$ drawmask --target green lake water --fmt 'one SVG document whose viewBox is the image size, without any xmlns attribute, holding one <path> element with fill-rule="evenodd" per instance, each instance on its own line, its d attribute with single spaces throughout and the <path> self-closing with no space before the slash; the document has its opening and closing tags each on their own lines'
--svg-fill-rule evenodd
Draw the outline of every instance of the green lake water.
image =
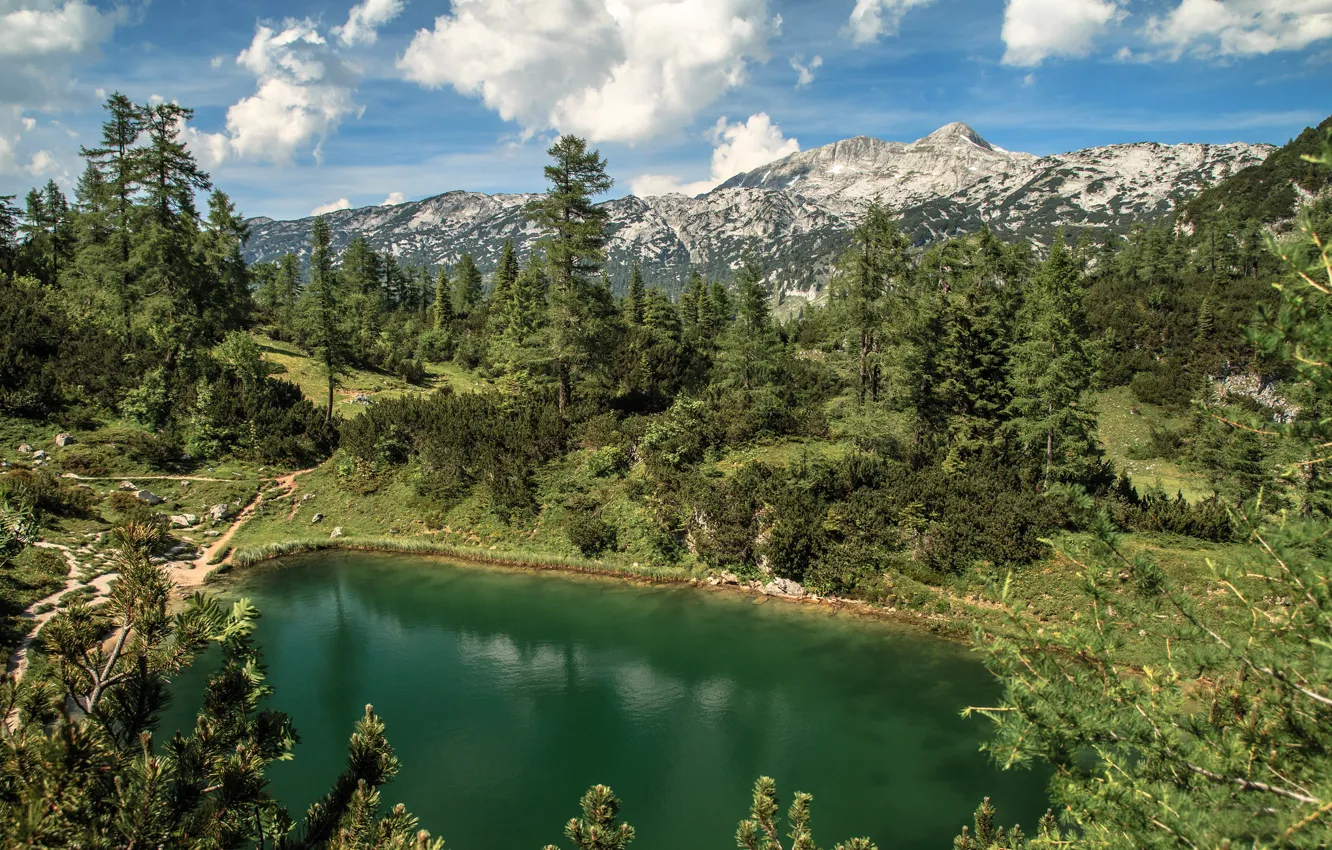
<svg viewBox="0 0 1332 850">
<path fill-rule="evenodd" d="M 1004 824 L 1021 821 L 1030 831 L 1044 808 L 1044 773 L 996 770 L 977 749 L 987 731 L 984 720 L 962 720 L 960 708 L 993 700 L 999 689 L 974 656 L 962 647 L 853 615 L 678 587 L 644 587 L 617 581 L 449 564 L 440 560 L 357 553 L 326 553 L 291 559 L 242 578 L 225 592 L 249 596 L 264 613 L 256 633 L 277 692 L 270 704 L 293 715 L 301 740 L 294 760 L 271 769 L 274 792 L 297 817 L 328 788 L 346 760 L 346 740 L 367 702 L 384 718 L 403 769 L 382 794 L 386 804 L 402 802 L 453 850 L 536 850 L 547 842 L 568 846 L 561 832 L 583 792 L 594 783 L 610 784 L 623 801 L 623 816 L 638 829 L 634 850 L 733 848 L 736 823 L 745 815 L 753 779 L 764 773 L 775 777 L 784 807 L 795 789 L 813 793 L 815 837 L 825 848 L 854 835 L 869 835 L 882 848 L 946 849 L 983 796 L 992 796 Z M 191 724 L 210 665 L 207 657 L 180 677 L 162 732 Z"/>
</svg>

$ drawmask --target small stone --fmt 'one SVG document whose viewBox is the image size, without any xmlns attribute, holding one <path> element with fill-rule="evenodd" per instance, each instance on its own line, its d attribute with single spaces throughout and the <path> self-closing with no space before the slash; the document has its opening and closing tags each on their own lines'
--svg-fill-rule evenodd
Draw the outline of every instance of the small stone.
<svg viewBox="0 0 1332 850">
<path fill-rule="evenodd" d="M 37 450 L 32 453 L 32 459 L 34 462 L 38 462 L 46 460 L 47 456 L 46 452 L 42 450 Z"/>
<path fill-rule="evenodd" d="M 213 505 L 209 512 L 210 519 L 215 522 L 223 521 L 229 518 L 230 514 L 230 508 L 224 503 Z"/>
<path fill-rule="evenodd" d="M 137 492 L 136 497 L 140 500 L 150 505 L 157 505 L 163 503 L 165 500 L 151 491 L 146 489 Z"/>
<path fill-rule="evenodd" d="M 118 489 L 122 491 L 135 491 L 139 489 L 135 484 L 127 480 L 119 482 Z"/>
<path fill-rule="evenodd" d="M 70 472 L 62 475 L 61 477 L 64 479 L 77 479 L 77 474 Z"/>
<path fill-rule="evenodd" d="M 172 526 L 178 528 L 188 528 L 194 525 L 198 522 L 198 516 L 191 514 L 183 514 L 170 516 L 169 520 Z"/>
<path fill-rule="evenodd" d="M 336 538 L 340 538 L 344 536 L 343 528 L 339 526 L 334 528 L 331 533 L 330 536 L 331 539 Z"/>
<path fill-rule="evenodd" d="M 722 582 L 729 585 L 738 585 L 740 582 L 740 578 L 730 571 L 723 571 L 718 576 L 721 581 Z"/>
<path fill-rule="evenodd" d="M 303 494 L 302 501 L 308 501 L 314 498 L 314 494 L 312 493 Z"/>
<path fill-rule="evenodd" d="M 18 446 L 18 452 L 22 454 L 31 454 L 33 450 L 31 446 L 27 443 L 23 443 Z"/>
<path fill-rule="evenodd" d="M 68 433 L 60 433 L 55 437 L 54 442 L 57 447 L 65 447 L 77 441 Z"/>
<path fill-rule="evenodd" d="M 203 532 L 203 536 L 207 538 L 215 538 L 221 536 L 221 532 L 214 530 L 208 530 Z"/>
<path fill-rule="evenodd" d="M 324 515 L 321 513 L 316 513 L 311 520 L 311 524 L 316 524 L 320 522 L 324 519 Z"/>
</svg>

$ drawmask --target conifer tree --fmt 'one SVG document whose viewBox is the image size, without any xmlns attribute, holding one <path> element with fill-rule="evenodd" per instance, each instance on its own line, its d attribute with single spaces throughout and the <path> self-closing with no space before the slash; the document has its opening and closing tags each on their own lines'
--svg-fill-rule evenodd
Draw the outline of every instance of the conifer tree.
<svg viewBox="0 0 1332 850">
<path fill-rule="evenodd" d="M 100 148 L 81 148 L 81 153 L 102 175 L 102 179 L 112 197 L 108 211 L 115 245 L 109 256 L 97 260 L 108 265 L 115 295 L 120 304 L 124 335 L 128 339 L 131 332 L 131 318 L 135 301 L 131 279 L 131 216 L 134 208 L 133 199 L 140 170 L 132 149 L 142 130 L 142 112 L 124 95 L 118 92 L 108 96 L 105 106 L 108 116 L 103 124 Z"/>
<path fill-rule="evenodd" d="M 1323 543 L 1328 533 L 1327 519 L 1240 512 L 1235 515 L 1257 544 L 1232 562 L 1213 563 L 1204 587 L 1186 587 L 1147 552 L 1128 552 L 1111 518 L 1084 494 L 1068 488 L 1059 494 L 1095 539 L 1084 545 L 1070 539 L 1065 555 L 1079 566 L 1085 594 L 1079 615 L 1052 631 L 1014 601 L 1008 582 L 997 592 L 1010 626 L 998 635 L 976 634 L 991 670 L 1004 684 L 1004 697 L 991 707 L 971 709 L 993 721 L 996 734 L 987 747 L 998 763 L 1007 767 L 1041 759 L 1052 763 L 1051 799 L 1080 844 L 1108 848 L 1325 847 L 1332 841 L 1332 769 L 1332 667 L 1327 662 L 1332 639 L 1332 608 Z M 1305 213 L 1296 240 L 1277 249 L 1288 271 L 1281 285 L 1282 306 L 1255 335 L 1260 351 L 1285 363 L 1321 412 L 1332 397 L 1332 325 L 1327 321 L 1332 277 L 1332 243 Z M 1332 421 L 1323 414 L 1286 425 L 1255 421 L 1238 424 L 1270 434 L 1301 460 L 1290 468 L 1291 477 L 1327 464 Z M 1131 635 L 1157 663 L 1139 669 L 1126 665 L 1122 648 Z M 1332 167 L 1331 138 L 1319 159 Z"/>
<path fill-rule="evenodd" d="M 470 315 L 481 302 L 483 293 L 483 278 L 470 253 L 464 252 L 454 270 L 453 289 L 453 305 L 455 313 L 460 316 Z"/>
<path fill-rule="evenodd" d="M 764 776 L 758 779 L 754 788 L 749 817 L 739 823 L 735 838 L 737 846 L 743 850 L 784 850 L 780 833 L 779 806 L 774 779 Z M 786 818 L 790 844 L 788 850 L 818 850 L 810 827 L 812 796 L 802 792 L 796 792 Z M 835 850 L 878 850 L 868 838 L 855 838 L 835 846 Z"/>
<path fill-rule="evenodd" d="M 505 240 L 500 259 L 493 277 L 488 318 L 488 330 L 493 335 L 503 334 L 513 320 L 518 310 L 517 302 L 519 297 L 517 288 L 519 271 L 519 266 L 512 240 Z"/>
<path fill-rule="evenodd" d="M 707 297 L 707 289 L 699 272 L 695 269 L 691 271 L 688 283 L 680 299 L 680 309 L 681 319 L 685 328 L 692 331 L 702 321 L 705 310 L 705 301 Z"/>
<path fill-rule="evenodd" d="M 899 231 L 890 213 L 876 202 L 870 205 L 862 222 L 852 233 L 853 246 L 843 261 L 837 292 L 839 299 L 844 302 L 850 322 L 858 334 L 859 362 L 857 397 L 862 404 L 871 388 L 871 355 L 878 349 L 878 336 L 893 288 L 894 279 L 901 276 L 906 268 L 906 252 L 909 242 Z M 877 401 L 877 386 L 874 394 Z"/>
<path fill-rule="evenodd" d="M 447 330 L 452 324 L 454 317 L 451 286 L 448 267 L 442 264 L 436 275 L 433 308 L 433 328 L 437 331 Z"/>
<path fill-rule="evenodd" d="M 753 257 L 747 257 L 736 278 L 737 288 L 735 318 L 724 336 L 720 358 L 720 365 L 730 381 L 747 391 L 767 381 L 772 375 L 779 344 L 771 321 L 770 294 L 765 278 L 765 273 Z M 715 305 L 714 310 L 719 312 L 721 307 Z"/>
<path fill-rule="evenodd" d="M 307 343 L 323 367 L 327 381 L 326 422 L 332 419 L 335 387 L 339 376 L 344 374 L 351 361 L 345 314 L 345 297 L 333 266 L 331 235 L 327 221 L 323 216 L 318 216 L 313 223 L 308 283 L 305 289 L 304 321 Z"/>
<path fill-rule="evenodd" d="M 1019 438 L 1043 453 L 1046 483 L 1072 476 L 1089 460 L 1099 457 L 1095 413 L 1087 397 L 1095 376 L 1096 366 L 1090 347 L 1082 304 L 1081 265 L 1060 236 L 1052 246 L 1047 260 L 1041 265 L 1024 293 L 1025 302 L 1019 315 L 1019 338 L 1012 351 L 1012 411 Z"/>
<path fill-rule="evenodd" d="M 631 270 L 626 301 L 626 320 L 633 325 L 642 325 L 644 320 L 644 302 L 646 291 L 639 263 L 635 262 Z"/>
<path fill-rule="evenodd" d="M 579 850 L 625 850 L 635 837 L 635 830 L 630 824 L 618 822 L 620 802 L 609 786 L 595 785 L 580 800 L 581 818 L 573 818 L 566 824 L 565 834 Z M 553 845 L 547 845 L 543 850 L 560 850 Z"/>
<path fill-rule="evenodd" d="M 606 172 L 606 163 L 597 150 L 589 151 L 584 139 L 565 134 L 547 151 L 553 162 L 544 169 L 548 187 L 545 196 L 527 205 L 526 214 L 547 236 L 543 241 L 552 281 L 550 340 L 556 375 L 558 407 L 562 412 L 570 402 L 576 368 L 586 359 L 589 341 L 584 332 L 589 297 L 584 291 L 587 277 L 597 272 L 604 258 L 608 213 L 593 203 L 593 197 L 609 190 L 613 182 Z"/>
<path fill-rule="evenodd" d="M 18 208 L 12 203 L 15 196 L 11 195 L 0 195 L 0 275 L 12 277 L 16 272 L 19 224 L 20 217 Z"/>
</svg>

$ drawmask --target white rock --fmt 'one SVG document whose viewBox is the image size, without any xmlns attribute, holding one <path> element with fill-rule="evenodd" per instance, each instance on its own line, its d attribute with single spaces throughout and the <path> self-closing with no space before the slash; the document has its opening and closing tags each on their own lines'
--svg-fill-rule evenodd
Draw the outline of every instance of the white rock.
<svg viewBox="0 0 1332 850">
<path fill-rule="evenodd" d="M 330 538 L 340 538 L 344 536 L 344 532 L 342 527 L 338 526 L 333 529 L 330 535 Z"/>
<path fill-rule="evenodd" d="M 56 435 L 54 442 L 57 447 L 64 447 L 75 442 L 74 438 L 69 433 L 61 433 Z"/>
<path fill-rule="evenodd" d="M 181 515 L 174 515 L 169 518 L 171 525 L 177 528 L 189 528 L 198 523 L 198 516 L 191 514 L 183 514 Z"/>
<path fill-rule="evenodd" d="M 150 490 L 145 489 L 137 491 L 136 497 L 140 500 L 150 505 L 159 505 L 165 501 L 162 497 L 157 495 Z"/>
</svg>

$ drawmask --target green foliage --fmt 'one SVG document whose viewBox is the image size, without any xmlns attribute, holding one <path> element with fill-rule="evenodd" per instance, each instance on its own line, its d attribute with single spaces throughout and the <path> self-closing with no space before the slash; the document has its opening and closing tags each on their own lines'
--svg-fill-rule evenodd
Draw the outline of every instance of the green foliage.
<svg viewBox="0 0 1332 850">
<path fill-rule="evenodd" d="M 617 540 L 616 528 L 591 511 L 574 511 L 566 523 L 566 530 L 570 543 L 586 557 L 594 557 L 605 551 L 615 547 Z"/>
<path fill-rule="evenodd" d="M 565 825 L 565 835 L 581 850 L 624 850 L 635 838 L 634 828 L 628 824 L 618 822 L 620 802 L 609 786 L 595 785 L 580 800 L 581 818 L 573 818 Z M 543 850 L 559 850 L 553 845 L 547 845 Z"/>
<path fill-rule="evenodd" d="M 755 784 L 749 818 L 740 821 L 736 834 L 736 845 L 743 850 L 783 850 L 780 832 L 779 806 L 774 779 L 763 775 Z M 796 792 L 786 818 L 790 850 L 819 850 L 812 834 L 810 823 L 812 796 L 802 792 Z M 835 850 L 878 850 L 868 838 L 855 838 L 835 846 Z"/>
<path fill-rule="evenodd" d="M 1084 495 L 1074 500 L 1093 541 L 1066 554 L 1083 568 L 1085 600 L 1080 616 L 1051 631 L 1014 603 L 1007 583 L 998 597 L 1010 613 L 1009 627 L 997 636 L 976 632 L 990 668 L 1004 682 L 1004 698 L 994 707 L 973 709 L 995 722 L 995 736 L 988 749 L 1005 767 L 1042 759 L 1055 766 L 1051 795 L 1082 844 L 1122 848 L 1255 846 L 1322 847 L 1332 840 L 1328 732 L 1332 727 L 1332 671 L 1327 662 L 1332 644 L 1332 599 L 1328 595 L 1327 522 L 1324 516 L 1264 515 L 1261 499 L 1236 516 L 1260 547 L 1240 564 L 1215 564 L 1205 597 L 1189 593 L 1148 556 L 1128 556 L 1110 518 Z M 1263 351 L 1285 361 L 1306 386 L 1315 413 L 1286 424 L 1267 423 L 1265 430 L 1301 452 L 1306 459 L 1290 468 L 1293 476 L 1324 463 L 1330 421 L 1323 413 L 1332 385 L 1332 327 L 1327 320 L 1332 278 L 1332 253 L 1306 216 L 1301 243 L 1279 249 L 1289 273 L 1281 288 L 1282 306 L 1256 338 Z M 1124 669 L 1119 654 L 1131 634 L 1154 645 L 1156 661 L 1138 672 Z M 1324 165 L 1332 165 L 1331 143 L 1323 153 Z M 1228 620 L 1224 612 L 1232 606 L 1242 616 Z"/>
</svg>

